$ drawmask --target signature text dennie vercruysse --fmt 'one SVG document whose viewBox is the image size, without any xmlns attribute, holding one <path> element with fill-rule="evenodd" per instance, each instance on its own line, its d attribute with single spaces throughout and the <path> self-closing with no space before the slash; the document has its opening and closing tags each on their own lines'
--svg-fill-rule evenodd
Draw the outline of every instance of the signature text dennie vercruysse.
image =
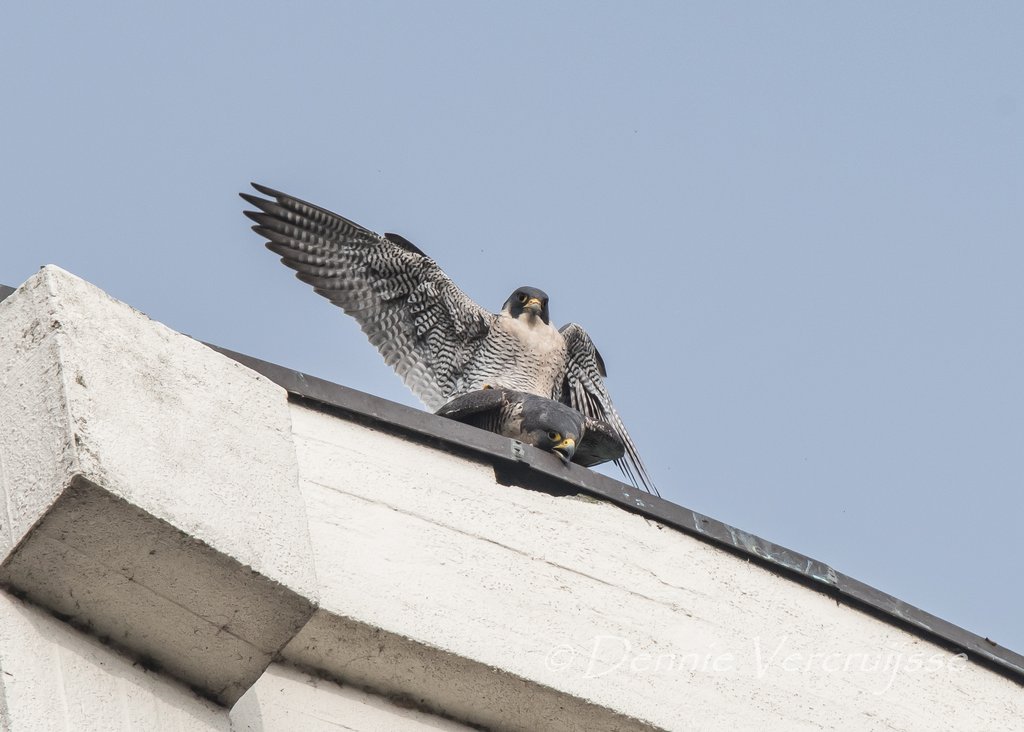
<svg viewBox="0 0 1024 732">
<path fill-rule="evenodd" d="M 880 694 L 889 691 L 900 674 L 910 675 L 922 673 L 959 672 L 967 661 L 965 653 L 953 655 L 939 650 L 907 652 L 856 651 L 808 652 L 792 649 L 789 636 L 785 635 L 771 643 L 763 643 L 760 637 L 753 638 L 751 655 L 756 678 L 763 678 L 769 674 L 836 674 L 865 673 L 879 676 L 879 688 L 873 691 Z M 750 664 L 751 659 L 738 659 L 736 653 L 707 647 L 682 653 L 654 654 L 634 651 L 629 640 L 618 636 L 595 636 L 589 644 L 581 648 L 564 645 L 552 649 L 545 660 L 549 668 L 560 672 L 582 667 L 581 678 L 596 678 L 614 673 L 644 674 L 700 673 L 725 674 L 741 673 Z"/>
</svg>

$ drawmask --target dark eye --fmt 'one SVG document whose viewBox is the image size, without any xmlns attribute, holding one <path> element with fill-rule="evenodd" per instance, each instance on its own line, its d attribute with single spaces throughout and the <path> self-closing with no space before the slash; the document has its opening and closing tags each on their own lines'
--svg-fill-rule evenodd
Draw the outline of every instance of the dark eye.
<svg viewBox="0 0 1024 732">
<path fill-rule="evenodd" d="M 519 294 L 518 292 L 517 298 L 520 303 L 524 303 L 528 301 L 528 296 L 524 293 L 520 292 Z"/>
<path fill-rule="evenodd" d="M 558 432 L 552 431 L 548 433 L 548 437 L 554 442 L 560 442 L 561 436 Z"/>
</svg>

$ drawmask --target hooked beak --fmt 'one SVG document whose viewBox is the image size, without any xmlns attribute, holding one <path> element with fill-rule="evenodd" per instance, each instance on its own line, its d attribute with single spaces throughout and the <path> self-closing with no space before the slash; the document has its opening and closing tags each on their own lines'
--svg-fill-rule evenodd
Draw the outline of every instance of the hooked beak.
<svg viewBox="0 0 1024 732">
<path fill-rule="evenodd" d="M 537 315 L 541 314 L 543 309 L 543 305 L 539 299 L 535 297 L 529 299 L 527 303 L 523 306 L 525 311 L 526 310 L 530 311 Z"/>
<path fill-rule="evenodd" d="M 576 443 L 574 439 L 570 438 L 566 438 L 552 448 L 552 451 L 567 465 L 570 463 L 576 449 Z"/>
</svg>

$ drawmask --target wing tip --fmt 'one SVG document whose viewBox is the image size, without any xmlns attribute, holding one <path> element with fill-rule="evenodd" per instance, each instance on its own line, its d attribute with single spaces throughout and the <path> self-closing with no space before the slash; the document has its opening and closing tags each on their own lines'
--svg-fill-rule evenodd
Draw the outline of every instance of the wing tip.
<svg viewBox="0 0 1024 732">
<path fill-rule="evenodd" d="M 268 202 L 264 199 L 246 192 L 239 192 L 239 197 L 245 201 L 250 204 L 258 207 L 262 204 Z"/>
<path fill-rule="evenodd" d="M 256 191 L 265 195 L 275 198 L 279 198 L 286 195 L 272 188 L 251 181 L 250 184 Z"/>
</svg>

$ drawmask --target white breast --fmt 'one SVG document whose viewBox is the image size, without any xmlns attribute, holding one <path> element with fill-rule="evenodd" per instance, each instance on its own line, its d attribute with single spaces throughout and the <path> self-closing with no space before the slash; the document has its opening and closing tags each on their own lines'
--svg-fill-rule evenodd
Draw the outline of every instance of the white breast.
<svg viewBox="0 0 1024 732">
<path fill-rule="evenodd" d="M 484 380 L 492 385 L 524 391 L 551 398 L 555 384 L 560 383 L 564 375 L 566 352 L 565 342 L 561 334 L 549 324 L 545 324 L 540 318 L 515 318 L 503 313 L 495 319 L 489 339 L 491 340 L 487 362 L 487 370 L 491 372 Z"/>
</svg>

